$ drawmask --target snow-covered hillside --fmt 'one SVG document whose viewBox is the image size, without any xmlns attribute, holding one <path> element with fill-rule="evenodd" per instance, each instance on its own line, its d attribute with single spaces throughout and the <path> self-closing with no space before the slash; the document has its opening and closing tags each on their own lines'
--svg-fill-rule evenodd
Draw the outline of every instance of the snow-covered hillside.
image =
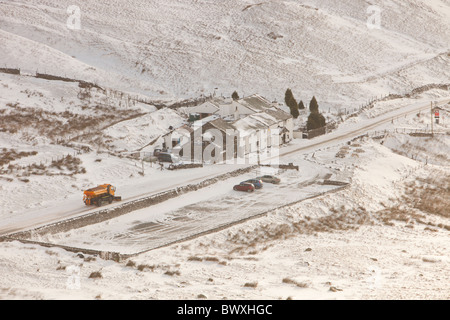
<svg viewBox="0 0 450 320">
<path fill-rule="evenodd" d="M 0 299 L 446 299 L 450 299 L 449 203 L 450 161 L 450 0 L 224 0 L 0 0 L 0 274 Z M 283 98 L 288 87 L 306 106 L 314 95 L 327 121 L 337 124 L 331 132 L 312 139 L 294 139 L 279 149 L 279 163 L 300 165 L 299 171 L 235 164 L 208 164 L 196 168 L 170 170 L 136 156 L 135 151 L 151 152 L 162 143 L 161 135 L 187 122 L 186 105 L 179 102 L 198 101 L 210 95 L 230 96 L 235 89 L 241 97 L 258 94 L 288 110 Z M 123 200 L 100 208 L 85 206 L 82 191 L 102 183 L 112 183 Z M 280 175 L 282 182 L 248 194 L 232 190 L 235 183 L 267 173 Z M 74 246 L 74 250 L 101 250 L 127 254 L 122 261 L 102 260 L 99 255 L 65 251 L 60 245 Z M 36 227 L 82 217 L 90 222 L 50 232 L 34 232 Z M 2 238 L 18 231 L 30 231 L 28 240 L 47 242 L 48 246 Z M 68 78 L 74 81 L 49 80 L 37 77 L 36 72 Z M 302 128 L 309 113 L 306 108 L 295 121 L 295 128 Z M 429 102 L 439 105 L 440 122 L 435 124 Z M 108 215 L 123 205 L 127 206 L 119 217 Z M 19 68 L 21 75 L 5 73 L 7 68 Z M 152 195 L 160 202 L 137 202 Z M 183 107 L 163 107 L 176 102 Z M 169 190 L 171 197 L 159 196 Z"/>
<path fill-rule="evenodd" d="M 402 93 L 431 82 L 448 82 L 450 72 L 448 67 L 450 43 L 450 4 L 445 0 L 422 1 L 380 0 L 371 2 L 347 0 L 271 1 L 242 0 L 219 1 L 195 0 L 63 1 L 30 0 L 25 3 L 21 1 L 2 1 L 0 8 L 0 41 L 5 49 L 0 56 L 0 65 L 80 78 L 124 90 L 132 90 L 159 99 L 176 99 L 217 93 L 229 96 L 235 89 L 242 95 L 258 93 L 272 100 L 283 101 L 285 90 L 290 87 L 297 99 L 308 103 L 314 94 L 323 108 L 359 106 L 372 97 L 394 93 Z M 78 6 L 80 29 L 75 31 L 66 26 L 74 19 L 74 13 L 66 10 L 73 5 Z M 379 21 L 380 30 L 367 25 Z M 373 8 L 381 12 L 377 19 L 374 13 Z"/>
</svg>

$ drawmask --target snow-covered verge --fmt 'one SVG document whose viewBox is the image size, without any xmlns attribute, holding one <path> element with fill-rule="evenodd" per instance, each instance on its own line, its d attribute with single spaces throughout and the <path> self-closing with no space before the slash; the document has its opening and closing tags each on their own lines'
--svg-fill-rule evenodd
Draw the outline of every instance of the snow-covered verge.
<svg viewBox="0 0 450 320">
<path fill-rule="evenodd" d="M 347 168 L 352 174 L 352 186 L 344 191 L 300 203 L 212 234 L 145 253 L 120 263 L 103 260 L 97 257 L 76 255 L 57 248 L 48 248 L 16 242 L 0 242 L 0 271 L 8 276 L 0 279 L 0 297 L 10 299 L 249 299 L 447 299 L 450 295 L 450 253 L 448 246 L 450 219 L 447 209 L 450 172 L 448 166 L 437 166 L 416 161 L 397 154 L 376 141 L 368 139 L 347 144 L 348 151 L 344 157 L 335 157 L 346 145 L 327 148 L 314 154 L 314 161 L 339 168 Z M 437 190 L 432 201 L 443 201 L 441 206 L 425 206 L 417 201 L 417 191 Z"/>
</svg>

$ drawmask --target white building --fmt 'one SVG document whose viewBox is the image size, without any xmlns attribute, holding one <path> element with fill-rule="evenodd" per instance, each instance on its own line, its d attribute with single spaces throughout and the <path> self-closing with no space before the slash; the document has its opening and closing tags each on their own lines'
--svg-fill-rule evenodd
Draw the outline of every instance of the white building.
<svg viewBox="0 0 450 320">
<path fill-rule="evenodd" d="M 294 125 L 292 115 L 278 108 L 277 105 L 258 95 L 254 95 L 237 100 L 220 98 L 216 98 L 210 101 L 205 102 L 198 106 L 189 108 L 189 113 L 198 115 L 200 120 L 195 121 L 191 123 L 191 128 L 196 132 L 200 126 L 202 129 L 202 138 L 203 143 L 210 143 L 208 134 L 203 130 L 209 128 L 216 119 L 220 119 L 227 128 L 228 132 L 233 130 L 233 140 L 235 144 L 236 151 L 242 156 L 250 153 L 263 151 L 269 147 L 282 145 L 292 140 L 294 136 L 293 129 Z M 175 130 L 174 136 L 171 140 L 166 142 L 173 145 L 178 137 Z M 220 130 L 224 135 L 226 130 Z"/>
<path fill-rule="evenodd" d="M 239 132 L 240 146 L 245 146 L 244 149 L 245 154 L 252 152 L 265 150 L 268 147 L 281 145 L 287 143 L 293 139 L 293 119 L 291 115 L 281 110 L 266 109 L 267 110 L 249 115 L 232 123 L 232 126 Z"/>
</svg>

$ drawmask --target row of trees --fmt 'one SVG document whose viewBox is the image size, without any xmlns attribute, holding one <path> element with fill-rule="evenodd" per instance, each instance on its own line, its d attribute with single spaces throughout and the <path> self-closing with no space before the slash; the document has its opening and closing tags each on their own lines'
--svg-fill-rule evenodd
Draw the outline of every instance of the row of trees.
<svg viewBox="0 0 450 320">
<path fill-rule="evenodd" d="M 314 95 L 309 104 L 310 115 L 308 116 L 307 125 L 307 130 L 317 129 L 325 126 L 326 122 L 325 118 L 319 111 L 319 105 Z M 305 109 L 302 99 L 298 104 L 294 96 L 291 89 L 287 89 L 285 93 L 285 104 L 289 107 L 291 115 L 296 119 L 298 118 L 299 114 L 299 110 Z"/>
</svg>

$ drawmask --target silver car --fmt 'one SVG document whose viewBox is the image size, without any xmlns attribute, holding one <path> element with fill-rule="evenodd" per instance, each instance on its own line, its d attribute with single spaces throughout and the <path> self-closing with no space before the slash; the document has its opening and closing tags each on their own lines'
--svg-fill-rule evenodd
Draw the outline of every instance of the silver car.
<svg viewBox="0 0 450 320">
<path fill-rule="evenodd" d="M 271 175 L 265 175 L 255 178 L 264 182 L 269 183 L 275 184 L 279 184 L 281 181 L 281 179 L 275 176 Z"/>
</svg>

